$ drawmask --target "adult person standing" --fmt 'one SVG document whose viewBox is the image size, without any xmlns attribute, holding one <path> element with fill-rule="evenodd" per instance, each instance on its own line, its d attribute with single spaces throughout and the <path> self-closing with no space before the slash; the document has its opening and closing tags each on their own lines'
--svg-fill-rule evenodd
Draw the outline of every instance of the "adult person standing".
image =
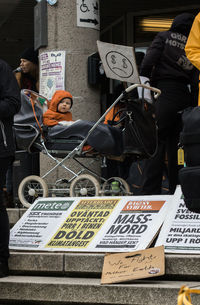
<svg viewBox="0 0 200 305">
<path fill-rule="evenodd" d="M 142 187 L 142 194 L 161 194 L 162 179 L 165 159 L 165 153 L 167 149 L 169 189 L 169 193 L 173 194 L 178 183 L 177 147 L 178 145 L 179 134 L 181 127 L 180 111 L 195 103 L 188 85 L 194 86 L 195 80 L 197 75 L 194 66 L 190 63 L 185 54 L 184 48 L 194 19 L 193 15 L 188 13 L 184 13 L 175 17 L 170 29 L 166 31 L 158 33 L 148 50 L 141 66 L 140 75 L 150 78 L 152 86 L 159 88 L 161 91 L 161 95 L 155 103 L 155 111 L 158 128 L 158 147 L 157 154 L 151 159 L 145 161 L 144 175 L 144 179 Z"/>
<path fill-rule="evenodd" d="M 20 56 L 20 64 L 21 72 L 17 73 L 16 74 L 16 78 L 18 82 L 20 89 L 28 89 L 32 90 L 36 92 L 39 92 L 39 75 L 38 54 L 38 50 L 34 50 L 34 47 L 29 47 L 24 50 Z"/>
<path fill-rule="evenodd" d="M 39 92 L 39 75 L 38 54 L 38 50 L 34 50 L 34 47 L 28 47 L 21 53 L 20 58 L 20 66 L 14 72 L 20 89 L 27 89 L 32 90 L 36 92 Z M 6 207 L 10 208 L 14 208 L 15 206 L 13 199 L 13 171 L 12 164 L 10 164 L 6 175 L 6 189 L 4 189 L 4 200 Z"/>
<path fill-rule="evenodd" d="M 11 69 L 7 63 L 0 59 L 0 277 L 4 277 L 8 275 L 9 271 L 8 267 L 9 249 L 8 247 L 9 243 L 9 222 L 7 213 L 5 205 L 3 203 L 3 188 L 6 178 L 6 174 L 9 164 L 13 161 L 14 157 L 15 149 L 13 133 L 12 127 L 13 125 L 13 118 L 15 114 L 19 111 L 20 107 L 20 93 L 18 85 L 14 75 Z"/>
</svg>

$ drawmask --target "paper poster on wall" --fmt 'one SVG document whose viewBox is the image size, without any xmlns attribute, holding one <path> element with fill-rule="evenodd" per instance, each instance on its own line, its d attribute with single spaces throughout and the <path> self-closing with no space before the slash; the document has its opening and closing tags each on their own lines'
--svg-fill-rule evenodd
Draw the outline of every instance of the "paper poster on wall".
<svg viewBox="0 0 200 305">
<path fill-rule="evenodd" d="M 137 249 L 145 249 L 151 242 L 157 233 L 167 213 L 171 196 L 145 196 L 104 197 L 66 198 L 41 198 L 35 201 L 34 203 L 20 219 L 11 230 L 10 239 L 10 249 L 21 250 L 50 251 L 67 251 L 90 252 L 126 252 L 133 251 Z"/>
<path fill-rule="evenodd" d="M 173 198 L 172 208 L 168 216 L 164 222 L 155 246 L 164 245 L 166 253 L 187 253 L 200 254 L 200 214 L 189 211 L 185 205 L 182 194 L 181 188 L 177 186 L 177 189 Z"/>
<path fill-rule="evenodd" d="M 118 45 L 97 41 L 97 45 L 100 57 L 107 77 L 112 79 L 116 79 L 125 82 L 135 83 L 140 84 L 140 80 L 137 68 L 135 56 L 133 47 L 124 46 L 122 45 Z"/>
<path fill-rule="evenodd" d="M 65 90 L 65 51 L 49 51 L 41 54 L 40 55 L 40 90 L 40 94 L 45 97 L 49 100 L 53 97 L 52 96 L 56 90 Z"/>
</svg>

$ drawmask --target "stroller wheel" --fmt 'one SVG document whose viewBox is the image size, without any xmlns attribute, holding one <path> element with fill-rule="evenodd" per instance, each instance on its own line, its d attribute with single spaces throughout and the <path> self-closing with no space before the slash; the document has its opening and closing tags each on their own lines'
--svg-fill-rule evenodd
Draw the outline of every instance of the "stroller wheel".
<svg viewBox="0 0 200 305">
<path fill-rule="evenodd" d="M 70 188 L 70 196 L 73 197 L 80 197 L 87 196 L 89 197 L 98 196 L 100 189 L 100 185 L 96 178 L 90 175 L 86 174 L 82 174 L 74 179 L 71 183 Z"/>
<path fill-rule="evenodd" d="M 34 202 L 38 197 L 47 197 L 48 195 L 48 187 L 46 183 L 41 177 L 32 175 L 23 179 L 20 184 L 18 190 L 18 196 L 23 206 L 29 208 Z"/>
<path fill-rule="evenodd" d="M 123 179 L 119 177 L 112 177 L 105 181 L 102 187 L 102 195 L 107 196 L 126 196 L 130 195 L 130 188 L 127 182 Z"/>
</svg>

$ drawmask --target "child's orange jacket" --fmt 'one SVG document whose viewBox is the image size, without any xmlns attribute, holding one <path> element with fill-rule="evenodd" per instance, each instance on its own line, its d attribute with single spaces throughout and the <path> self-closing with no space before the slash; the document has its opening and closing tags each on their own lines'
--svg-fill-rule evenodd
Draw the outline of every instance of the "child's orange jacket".
<svg viewBox="0 0 200 305">
<path fill-rule="evenodd" d="M 57 90 L 54 94 L 51 101 L 50 101 L 48 110 L 43 114 L 43 124 L 49 126 L 53 126 L 57 125 L 60 121 L 72 121 L 72 115 L 70 111 L 69 111 L 66 113 L 62 113 L 58 112 L 58 105 L 60 101 L 64 98 L 68 98 L 72 99 L 72 95 L 68 92 L 63 90 Z"/>
</svg>

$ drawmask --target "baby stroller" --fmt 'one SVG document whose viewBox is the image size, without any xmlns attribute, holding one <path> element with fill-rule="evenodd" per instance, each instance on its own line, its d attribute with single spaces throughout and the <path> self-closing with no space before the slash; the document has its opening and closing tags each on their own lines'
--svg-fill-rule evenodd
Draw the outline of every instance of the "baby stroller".
<svg viewBox="0 0 200 305">
<path fill-rule="evenodd" d="M 97 122 L 91 122 L 79 120 L 70 126 L 66 127 L 61 126 L 49 127 L 43 126 L 42 120 L 43 112 L 47 109 L 48 100 L 44 97 L 30 90 L 21 90 L 21 97 L 22 104 L 20 112 L 14 117 L 14 126 L 17 149 L 26 151 L 30 153 L 40 152 L 55 162 L 55 166 L 46 172 L 42 177 L 33 175 L 24 178 L 21 182 L 18 189 L 18 196 L 23 206 L 28 207 L 39 197 L 58 196 L 62 197 L 65 196 L 77 197 L 88 196 L 119 196 L 130 195 L 130 189 L 126 181 L 119 177 L 113 177 L 106 179 L 102 177 L 88 166 L 85 166 L 81 160 L 85 158 L 89 159 L 89 165 L 106 157 L 114 157 L 130 156 L 134 160 L 138 160 L 151 157 L 155 153 L 157 140 L 156 133 L 156 124 L 153 115 L 153 107 L 151 102 L 140 99 L 134 101 L 129 98 L 129 93 L 133 90 L 140 86 L 144 88 L 149 89 L 154 93 L 154 98 L 158 97 L 160 90 L 143 84 L 136 84 L 129 87 L 121 94 L 101 117 Z M 124 106 L 120 111 L 123 115 L 119 122 L 120 123 L 124 122 L 123 127 L 119 128 L 108 126 L 102 123 L 106 115 L 118 102 L 123 100 Z M 59 178 L 52 186 L 47 183 L 45 179 L 48 175 L 59 167 L 63 168 L 72 176 L 68 179 L 64 178 Z M 65 163 L 73 159 L 81 168 L 76 172 L 68 167 Z M 137 122 L 140 126 L 143 119 L 144 130 L 148 133 L 145 138 L 138 128 Z M 149 144 L 146 148 L 144 143 L 148 139 Z M 148 134 L 152 132 L 151 137 Z"/>
</svg>

